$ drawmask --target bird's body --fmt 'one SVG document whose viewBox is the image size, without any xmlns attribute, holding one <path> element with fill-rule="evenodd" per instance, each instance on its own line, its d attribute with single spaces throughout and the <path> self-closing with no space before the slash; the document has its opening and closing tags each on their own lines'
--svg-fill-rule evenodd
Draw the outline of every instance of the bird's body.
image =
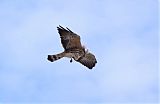
<svg viewBox="0 0 160 104">
<path fill-rule="evenodd" d="M 53 62 L 61 58 L 66 57 L 71 58 L 70 62 L 72 62 L 72 57 L 75 61 L 79 62 L 84 65 L 90 69 L 92 69 L 95 65 L 97 62 L 95 56 L 87 51 L 85 49 L 81 44 L 80 40 L 80 36 L 74 33 L 69 29 L 67 27 L 67 30 L 61 26 L 59 26 L 58 28 L 57 26 L 58 32 L 60 35 L 62 45 L 64 49 L 64 52 L 58 54 L 52 55 L 48 55 L 48 60 L 52 62 Z"/>
</svg>

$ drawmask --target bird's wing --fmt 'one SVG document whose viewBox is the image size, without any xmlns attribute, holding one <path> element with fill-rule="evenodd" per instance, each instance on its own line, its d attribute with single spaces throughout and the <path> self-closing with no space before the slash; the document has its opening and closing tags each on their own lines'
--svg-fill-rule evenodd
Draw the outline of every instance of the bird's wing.
<svg viewBox="0 0 160 104">
<path fill-rule="evenodd" d="M 71 31 L 70 29 L 66 28 L 66 29 L 61 26 L 59 26 L 58 28 L 57 26 L 58 32 L 60 35 L 62 45 L 64 48 L 66 50 L 74 48 L 82 47 L 81 44 L 80 40 L 80 36 Z"/>
<path fill-rule="evenodd" d="M 80 60 L 76 60 L 79 62 L 90 69 L 92 69 L 95 65 L 97 62 L 97 61 L 95 57 L 92 53 L 87 53 L 82 57 L 78 59 Z"/>
</svg>

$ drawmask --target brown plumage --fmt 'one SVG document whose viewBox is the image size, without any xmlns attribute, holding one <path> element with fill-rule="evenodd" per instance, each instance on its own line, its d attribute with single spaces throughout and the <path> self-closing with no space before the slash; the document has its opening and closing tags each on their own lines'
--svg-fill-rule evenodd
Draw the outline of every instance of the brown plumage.
<svg viewBox="0 0 160 104">
<path fill-rule="evenodd" d="M 66 28 L 66 29 L 61 26 L 59 26 L 58 28 L 57 26 L 58 32 L 60 35 L 62 45 L 64 49 L 64 52 L 58 54 L 52 55 L 48 55 L 48 60 L 52 62 L 53 62 L 61 58 L 66 57 L 71 58 L 70 62 L 72 62 L 72 57 L 75 61 L 79 62 L 90 69 L 92 69 L 95 65 L 97 62 L 95 56 L 91 53 L 90 53 L 81 45 L 80 36 L 70 30 L 71 29 Z"/>
</svg>

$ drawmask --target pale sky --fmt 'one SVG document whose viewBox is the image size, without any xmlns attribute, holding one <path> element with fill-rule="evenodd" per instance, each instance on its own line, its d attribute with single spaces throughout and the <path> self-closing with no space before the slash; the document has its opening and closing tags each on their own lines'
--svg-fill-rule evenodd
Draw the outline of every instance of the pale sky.
<svg viewBox="0 0 160 104">
<path fill-rule="evenodd" d="M 27 103 L 31 102 L 40 103 L 87 103 L 85 104 L 101 103 L 158 103 L 158 97 L 159 93 L 158 84 L 158 9 L 158 1 L 154 0 L 1 0 L 0 3 L 0 42 L 1 40 L 0 49 L 0 63 L 0 102 L 7 102 L 11 103 L 22 102 Z M 70 63 L 68 58 L 64 58 L 53 63 L 47 61 L 47 54 L 55 54 L 63 51 L 59 35 L 56 28 L 59 24 L 70 29 L 81 36 L 82 43 L 88 48 L 90 52 L 94 53 L 98 62 L 92 71 L 86 68 L 86 67 L 76 62 Z"/>
</svg>

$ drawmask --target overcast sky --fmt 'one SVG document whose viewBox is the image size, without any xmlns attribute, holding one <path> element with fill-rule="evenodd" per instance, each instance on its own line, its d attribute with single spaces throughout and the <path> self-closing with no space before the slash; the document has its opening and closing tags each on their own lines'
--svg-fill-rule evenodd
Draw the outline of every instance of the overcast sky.
<svg viewBox="0 0 160 104">
<path fill-rule="evenodd" d="M 27 102 L 60 103 L 81 103 L 83 102 L 88 104 L 97 103 L 158 103 L 158 33 L 158 0 L 0 0 L 0 7 L 0 63 L 0 102 Z M 68 58 L 64 58 L 53 63 L 47 61 L 47 54 L 55 54 L 63 51 L 59 35 L 56 28 L 59 24 L 70 29 L 81 36 L 82 43 L 88 48 L 90 52 L 94 53 L 98 62 L 92 71 L 86 68 L 86 67 L 76 62 L 70 63 Z"/>
</svg>

